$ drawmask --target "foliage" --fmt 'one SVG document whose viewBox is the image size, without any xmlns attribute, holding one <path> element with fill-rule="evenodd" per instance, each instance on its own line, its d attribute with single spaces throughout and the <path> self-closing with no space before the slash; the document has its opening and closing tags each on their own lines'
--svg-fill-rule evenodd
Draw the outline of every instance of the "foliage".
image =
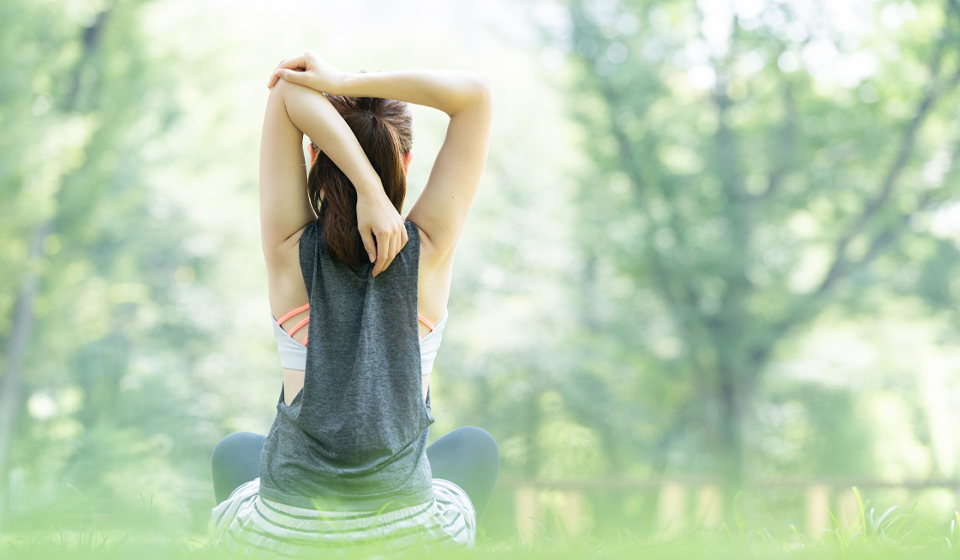
<svg viewBox="0 0 960 560">
<path fill-rule="evenodd" d="M 825 310 L 861 317 L 882 312 L 886 299 L 925 300 L 927 316 L 936 317 L 956 297 L 950 287 L 958 261 L 952 239 L 928 225 L 953 205 L 958 192 L 956 106 L 960 64 L 955 38 L 960 28 L 960 11 L 955 3 L 850 3 L 818 9 L 811 3 L 571 2 L 565 3 L 566 23 L 547 30 L 573 60 L 571 110 L 584 131 L 582 145 L 592 163 L 580 182 L 578 201 L 585 284 L 580 290 L 589 335 L 571 342 L 583 353 L 570 372 L 580 421 L 673 470 L 721 471 L 735 488 L 746 472 L 769 469 L 752 444 L 758 393 L 779 351 L 807 332 Z M 832 450 L 817 450 L 817 457 L 846 453 L 848 473 L 868 464 L 865 447 L 830 440 L 834 427 L 857 421 L 848 395 L 836 394 L 835 417 L 810 429 L 806 443 L 825 436 Z M 597 418 L 589 404 L 606 401 L 610 411 Z M 832 396 L 813 386 L 822 395 L 799 398 L 807 406 Z"/>
<path fill-rule="evenodd" d="M 130 515 L 122 498 L 161 484 L 179 494 L 194 494 L 206 468 L 204 459 L 217 435 L 196 430 L 208 420 L 188 387 L 191 363 L 200 358 L 204 340 L 175 305 L 179 291 L 204 269 L 183 250 L 182 238 L 187 228 L 177 216 L 165 216 L 147 184 L 151 166 L 163 165 L 152 148 L 177 120 L 169 62 L 148 49 L 139 25 L 144 2 L 75 3 L 65 12 L 57 4 L 13 1 L 3 3 L 3 20 L 17 22 L 2 39 L 10 44 L 0 57 L 1 113 L 6 131 L 0 164 L 0 239 L 0 327 L 7 353 L 3 379 L 22 375 L 22 390 L 12 396 L 15 434 L 10 464 L 17 468 L 7 504 L 22 514 L 21 523 L 53 503 L 81 518 L 91 506 L 104 513 Z M 30 315 L 19 314 L 17 304 L 25 301 Z M 0 446 L 10 446 L 9 434 L 0 434 Z M 28 345 L 21 364 L 17 346 Z M 0 482 L 9 480 L 0 460 Z M 174 444 L 186 433 L 193 433 L 188 442 Z M 39 285 L 35 293 L 25 288 L 32 280 Z M 165 507 L 176 502 L 166 493 Z"/>
<path fill-rule="evenodd" d="M 123 0 L 60 3 L 8 0 L 0 4 L 0 46 L 0 427 L 0 486 L 14 485 L 0 503 L 12 541 L 27 555 L 192 556 L 211 504 L 208 457 L 217 439 L 234 430 L 266 431 L 280 378 L 268 329 L 256 223 L 256 147 L 262 104 L 261 70 L 294 48 L 328 49 L 357 68 L 461 67 L 475 41 L 496 85 L 496 126 L 483 187 L 458 253 L 448 328 L 433 378 L 434 438 L 461 424 L 480 425 L 500 443 L 503 478 L 653 477 L 666 473 L 747 475 L 854 475 L 894 479 L 956 476 L 957 317 L 957 141 L 958 18 L 956 2 L 655 2 L 646 0 L 464 3 L 450 8 L 457 26 L 426 19 L 396 49 L 394 14 L 419 10 L 381 0 L 334 5 L 300 2 L 296 22 L 282 13 L 233 10 L 227 15 L 191 2 Z M 744 499 L 744 531 L 667 540 L 652 526 L 657 493 L 590 495 L 586 509 L 592 537 L 570 546 L 559 534 L 528 552 L 518 549 L 511 494 L 497 490 L 487 521 L 494 554 L 570 555 L 857 557 L 869 554 L 952 554 L 958 538 L 941 518 L 954 496 L 917 521 L 912 540 L 890 543 L 844 531 L 818 543 L 792 536 L 783 519 L 796 514 L 796 499 L 771 496 Z M 419 111 L 410 200 L 425 180 L 445 122 Z M 530 39 L 524 13 L 546 28 L 546 41 Z M 14 411 L 15 431 L 5 438 L 3 413 Z M 488 18 L 486 36 L 471 28 L 475 16 Z"/>
</svg>

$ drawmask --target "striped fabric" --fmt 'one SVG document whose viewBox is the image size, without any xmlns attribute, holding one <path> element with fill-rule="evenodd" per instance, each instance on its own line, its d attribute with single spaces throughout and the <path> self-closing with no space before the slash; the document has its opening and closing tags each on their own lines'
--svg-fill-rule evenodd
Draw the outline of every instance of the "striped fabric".
<svg viewBox="0 0 960 560">
<path fill-rule="evenodd" d="M 320 511 L 283 504 L 259 497 L 259 478 L 238 487 L 229 498 L 212 510 L 212 537 L 217 544 L 232 553 L 269 554 L 291 558 L 316 557 L 321 550 L 325 558 L 336 552 L 352 558 L 368 553 L 383 552 L 395 553 L 406 549 L 419 550 L 426 548 L 473 548 L 476 535 L 476 512 L 466 493 L 454 483 L 441 479 L 433 479 L 434 499 L 429 502 L 389 512 Z"/>
</svg>

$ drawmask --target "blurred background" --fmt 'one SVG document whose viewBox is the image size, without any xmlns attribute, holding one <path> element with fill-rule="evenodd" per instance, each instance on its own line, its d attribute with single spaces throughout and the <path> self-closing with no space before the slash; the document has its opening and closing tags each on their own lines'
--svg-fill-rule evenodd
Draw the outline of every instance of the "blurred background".
<svg viewBox="0 0 960 560">
<path fill-rule="evenodd" d="M 488 538 L 508 542 L 552 532 L 600 538 L 716 527 L 737 516 L 781 533 L 815 531 L 834 512 L 850 518 L 857 505 L 853 485 L 880 510 L 899 505 L 942 525 L 960 505 L 960 315 L 960 215 L 958 82 L 960 78 L 960 4 L 955 0 L 692 0 L 280 1 L 271 3 L 173 0 L 3 0 L 0 11 L 0 531 L 15 534 L 75 527 L 152 528 L 166 535 L 204 535 L 213 501 L 209 457 L 219 438 L 236 431 L 268 432 L 282 386 L 259 242 L 257 163 L 268 76 L 281 59 L 312 49 L 342 70 L 473 69 L 492 75 L 496 106 L 492 145 L 483 183 L 457 255 L 448 326 L 434 372 L 431 441 L 460 425 L 483 426 L 501 445 L 501 478 L 483 528 Z M 418 106 L 408 209 L 422 188 L 445 131 L 446 116 Z"/>
</svg>

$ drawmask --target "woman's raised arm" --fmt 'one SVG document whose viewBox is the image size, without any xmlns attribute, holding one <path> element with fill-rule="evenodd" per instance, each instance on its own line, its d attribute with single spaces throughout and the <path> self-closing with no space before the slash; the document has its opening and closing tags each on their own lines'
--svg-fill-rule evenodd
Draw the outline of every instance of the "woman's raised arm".
<svg viewBox="0 0 960 560">
<path fill-rule="evenodd" d="M 305 165 L 302 142 L 303 134 L 288 118 L 281 88 L 270 93 L 267 103 L 260 144 L 259 179 L 261 238 L 265 259 L 270 263 L 275 262 L 288 252 L 288 246 L 297 247 L 300 231 L 315 218 L 307 196 Z"/>
<path fill-rule="evenodd" d="M 393 99 L 436 108 L 450 116 L 446 137 L 432 169 L 427 185 L 408 216 L 424 233 L 439 261 L 450 258 L 462 231 L 479 185 L 488 150 L 492 115 L 492 97 L 488 76 L 478 72 L 430 71 L 409 71 L 350 74 L 337 71 L 314 53 L 309 53 L 284 61 L 268 85 L 276 83 L 277 78 L 328 93 L 357 97 L 376 97 Z"/>
</svg>

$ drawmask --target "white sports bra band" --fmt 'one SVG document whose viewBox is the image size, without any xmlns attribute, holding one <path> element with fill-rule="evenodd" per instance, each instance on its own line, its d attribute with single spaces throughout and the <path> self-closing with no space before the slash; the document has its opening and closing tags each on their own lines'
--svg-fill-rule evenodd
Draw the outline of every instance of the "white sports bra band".
<svg viewBox="0 0 960 560">
<path fill-rule="evenodd" d="M 270 314 L 282 367 L 289 369 L 305 371 L 306 367 L 307 346 L 297 341 L 283 329 L 271 312 Z M 420 339 L 421 367 L 421 374 L 426 375 L 432 372 L 434 362 L 440 346 L 443 332 L 448 318 L 448 312 L 446 309 L 443 317 L 430 332 Z M 293 330 L 294 332 L 302 326 L 306 324 L 306 320 L 299 323 Z M 282 319 L 287 320 L 292 315 L 288 313 Z M 302 308 L 297 312 L 302 312 L 306 308 Z"/>
</svg>

